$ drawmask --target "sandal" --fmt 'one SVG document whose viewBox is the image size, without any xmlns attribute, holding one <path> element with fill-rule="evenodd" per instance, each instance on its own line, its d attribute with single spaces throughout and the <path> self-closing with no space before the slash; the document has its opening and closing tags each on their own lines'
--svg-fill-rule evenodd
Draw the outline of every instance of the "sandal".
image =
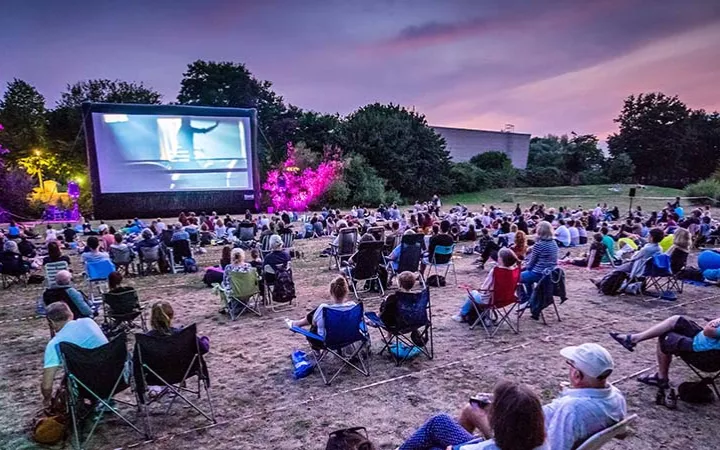
<svg viewBox="0 0 720 450">
<path fill-rule="evenodd" d="M 669 380 L 665 379 L 660 379 L 656 373 L 652 375 L 643 375 L 638 377 L 637 380 L 639 382 L 651 386 L 655 386 L 660 388 L 665 389 L 669 387 Z"/>
<path fill-rule="evenodd" d="M 624 337 L 618 333 L 608 333 L 612 338 L 630 352 L 634 352 L 634 348 L 636 344 L 632 342 L 629 334 L 624 335 Z"/>
</svg>

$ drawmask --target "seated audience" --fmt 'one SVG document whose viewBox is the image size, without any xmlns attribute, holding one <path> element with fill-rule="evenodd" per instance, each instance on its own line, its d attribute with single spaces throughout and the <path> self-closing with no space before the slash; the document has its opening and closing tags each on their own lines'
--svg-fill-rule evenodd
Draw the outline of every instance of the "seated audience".
<svg viewBox="0 0 720 450">
<path fill-rule="evenodd" d="M 610 336 L 628 350 L 633 352 L 637 344 L 644 341 L 657 338 L 656 352 L 658 367 L 656 373 L 639 377 L 638 381 L 647 384 L 666 388 L 669 387 L 669 368 L 672 361 L 672 356 L 681 353 L 693 353 L 714 350 L 720 350 L 720 318 L 710 321 L 703 327 L 684 316 L 676 315 L 668 318 L 642 332 L 631 334 L 610 333 Z"/>
<path fill-rule="evenodd" d="M 71 343 L 87 349 L 92 349 L 106 344 L 108 341 L 99 326 L 90 318 L 82 318 L 74 319 L 72 312 L 64 302 L 56 302 L 47 307 L 46 317 L 55 333 L 55 335 L 47 344 L 44 355 L 44 368 L 41 385 L 41 390 L 44 406 L 49 408 L 53 395 L 53 384 L 56 372 L 63 367 L 58 344 L 65 342 Z"/>
<path fill-rule="evenodd" d="M 55 229 L 53 229 L 52 224 L 47 224 L 47 228 L 45 234 L 45 242 L 47 243 L 51 242 L 56 241 L 58 240 L 57 235 L 57 233 Z"/>
<path fill-rule="evenodd" d="M 171 238 L 171 242 L 182 240 L 190 240 L 190 236 L 188 232 L 184 229 L 182 224 L 177 222 L 174 226 L 174 230 L 173 234 Z"/>
<path fill-rule="evenodd" d="M 688 254 L 689 252 L 691 241 L 690 233 L 685 228 L 679 228 L 674 232 L 673 245 L 664 253 L 670 257 L 670 264 L 672 273 L 676 274 L 686 266 Z"/>
<path fill-rule="evenodd" d="M 450 447 L 460 450 L 551 450 L 545 445 L 546 437 L 546 424 L 540 399 L 529 387 L 510 381 L 502 381 L 497 384 L 491 397 L 484 399 L 488 403 L 482 403 L 471 398 L 470 407 L 466 409 L 458 422 L 444 414 L 435 415 L 424 424 L 401 446 L 399 450 L 419 450 Z M 466 427 L 474 429 L 476 424 L 482 438 L 476 438 Z"/>
<path fill-rule="evenodd" d="M 99 249 L 100 245 L 100 242 L 97 236 L 89 236 L 86 245 L 89 250 L 82 253 L 81 258 L 84 264 L 93 263 L 103 261 L 110 260 L 109 254 L 105 252 L 101 252 Z"/>
<path fill-rule="evenodd" d="M 325 332 L 323 310 L 325 308 L 340 310 L 347 310 L 357 305 L 354 301 L 348 300 L 349 287 L 345 277 L 339 276 L 332 281 L 330 285 L 330 295 L 332 303 L 323 303 L 316 308 L 309 312 L 305 318 L 299 320 L 293 321 L 286 319 L 286 322 L 289 327 L 305 327 L 310 326 L 310 331 L 324 338 Z M 320 343 L 308 337 L 308 340 L 313 348 L 317 348 Z"/>
<path fill-rule="evenodd" d="M 381 304 L 379 317 L 387 327 L 391 329 L 397 325 L 397 297 L 394 292 L 388 296 Z M 398 279 L 399 288 L 398 292 L 411 292 L 416 282 L 416 277 L 414 273 L 406 271 L 399 274 Z"/>
<path fill-rule="evenodd" d="M 51 242 L 47 244 L 48 256 L 43 258 L 43 265 L 50 263 L 63 261 L 68 263 L 70 266 L 70 259 L 67 255 L 63 255 L 59 245 L 57 242 Z"/>
<path fill-rule="evenodd" d="M 109 274 L 108 279 L 108 285 L 110 293 L 121 293 L 129 291 L 134 290 L 134 288 L 129 286 L 123 286 L 122 283 L 124 278 L 122 274 L 118 271 L 114 271 Z"/>
<path fill-rule="evenodd" d="M 11 273 L 19 275 L 30 271 L 30 263 L 22 259 L 17 243 L 12 240 L 6 240 L 3 244 L 3 250 L 0 254 L 0 268 L 3 268 L 4 273 Z"/>
<path fill-rule="evenodd" d="M 608 383 L 608 379 L 614 368 L 612 357 L 602 346 L 592 343 L 586 343 L 579 346 L 564 347 L 560 353 L 565 359 L 570 369 L 569 376 L 570 387 L 564 391 L 561 397 L 542 407 L 546 435 L 545 446 L 548 450 L 570 450 L 575 448 L 592 435 L 624 419 L 626 412 L 626 403 L 621 391 Z M 461 444 L 474 441 L 475 437 L 473 433 L 476 429 L 485 434 L 489 429 L 486 415 L 478 411 L 479 406 L 474 403 L 464 407 L 457 422 L 446 415 L 440 419 L 432 418 L 400 447 L 400 450 L 433 449 L 459 445 L 462 450 L 504 448 L 495 441 L 496 446 L 463 448 Z M 511 430 L 520 436 L 524 435 L 525 428 L 512 427 Z"/>
<path fill-rule="evenodd" d="M 72 276 L 70 272 L 66 270 L 62 270 L 57 272 L 55 280 L 55 287 L 45 290 L 43 294 L 43 302 L 48 305 L 57 301 L 68 302 L 71 309 L 77 318 L 86 317 L 94 317 L 93 309 L 91 304 L 81 292 L 72 286 Z"/>
<path fill-rule="evenodd" d="M 488 305 L 490 302 L 494 285 L 494 275 L 496 270 L 509 269 L 513 268 L 518 262 L 518 258 L 512 250 L 508 248 L 501 248 L 498 254 L 498 264 L 489 270 L 479 290 L 474 290 L 470 292 L 472 299 L 467 298 L 459 313 L 451 318 L 457 322 L 466 322 L 469 315 L 473 310 L 472 301 L 482 307 Z"/>
<path fill-rule="evenodd" d="M 15 239 L 20 237 L 21 231 L 20 227 L 16 224 L 14 220 L 10 220 L 9 223 L 7 233 L 7 237 L 10 239 Z"/>
<path fill-rule="evenodd" d="M 577 229 L 575 220 L 571 220 L 569 221 L 568 222 L 568 229 L 570 237 L 570 245 L 572 246 L 576 246 L 580 245 L 580 234 L 578 228 Z"/>
<path fill-rule="evenodd" d="M 252 266 L 245 262 L 245 252 L 240 248 L 234 248 L 231 252 L 231 258 L 230 263 L 225 266 L 222 284 L 226 289 L 231 288 L 230 279 L 230 274 L 234 272 L 247 273 L 252 270 Z"/>
<path fill-rule="evenodd" d="M 570 264 L 581 267 L 586 267 L 589 269 L 599 267 L 605 254 L 605 247 L 603 244 L 603 236 L 600 232 L 593 235 L 593 242 L 590 247 L 588 253 L 582 258 L 569 259 L 569 253 L 561 262 L 569 263 Z"/>
<path fill-rule="evenodd" d="M 111 246 L 116 242 L 114 234 L 116 233 L 111 234 L 109 228 L 105 228 L 101 233 L 101 248 L 108 252 L 109 252 Z M 121 237 L 122 239 L 122 234 Z"/>
<path fill-rule="evenodd" d="M 570 232 L 563 219 L 560 219 L 558 222 L 559 225 L 555 231 L 555 238 L 559 247 L 571 247 L 571 237 Z"/>
<path fill-rule="evenodd" d="M 431 237 L 430 236 L 427 254 L 423 259 L 420 270 L 424 273 L 426 267 L 434 261 L 438 264 L 445 264 L 449 262 L 452 256 L 453 255 L 435 255 L 435 248 L 438 246 L 444 246 L 449 247 L 454 244 L 454 240 L 449 233 L 451 224 L 448 220 L 443 220 L 440 224 L 439 232 Z"/>
<path fill-rule="evenodd" d="M 158 246 L 159 242 L 150 229 L 144 229 L 141 233 L 141 240 L 134 245 L 134 249 L 137 253 L 141 254 L 140 249 L 143 248 L 152 248 Z"/>
<path fill-rule="evenodd" d="M 533 289 L 534 283 L 540 281 L 546 270 L 552 270 L 557 266 L 558 252 L 558 246 L 557 242 L 553 237 L 553 232 L 552 225 L 546 221 L 541 221 L 536 228 L 537 240 L 533 246 L 529 256 L 526 260 L 520 281 L 525 285 L 525 294 L 524 301 L 530 298 Z"/>
<path fill-rule="evenodd" d="M 616 268 L 615 271 L 621 271 L 627 273 L 631 279 L 642 274 L 644 267 L 646 261 L 656 255 L 661 253 L 659 242 L 663 239 L 664 235 L 663 231 L 657 227 L 650 230 L 648 243 L 643 246 L 640 250 L 633 255 L 630 261 Z"/>
<path fill-rule="evenodd" d="M 153 304 L 151 308 L 151 315 L 150 322 L 151 328 L 145 335 L 160 337 L 165 336 L 170 336 L 182 331 L 183 327 L 175 327 L 171 324 L 174 318 L 174 311 L 170 303 L 166 301 L 158 301 Z M 200 354 L 205 354 L 209 351 L 210 345 L 209 337 L 203 336 L 197 336 L 198 349 Z"/>
<path fill-rule="evenodd" d="M 514 241 L 510 247 L 520 261 L 524 260 L 528 250 L 527 243 L 527 234 L 521 230 L 517 230 Z"/>
<path fill-rule="evenodd" d="M 23 232 L 20 236 L 20 240 L 18 243 L 18 249 L 20 253 L 23 257 L 30 258 L 34 258 L 37 254 L 34 244 L 29 240 L 27 238 Z"/>
<path fill-rule="evenodd" d="M 271 236 L 269 241 L 271 250 L 264 258 L 263 262 L 263 266 L 267 266 L 274 267 L 283 265 L 289 263 L 291 259 L 289 253 L 283 249 L 283 243 L 282 238 L 278 235 L 275 234 Z M 268 283 L 272 284 L 275 278 L 274 274 L 268 272 L 265 276 Z"/>
</svg>

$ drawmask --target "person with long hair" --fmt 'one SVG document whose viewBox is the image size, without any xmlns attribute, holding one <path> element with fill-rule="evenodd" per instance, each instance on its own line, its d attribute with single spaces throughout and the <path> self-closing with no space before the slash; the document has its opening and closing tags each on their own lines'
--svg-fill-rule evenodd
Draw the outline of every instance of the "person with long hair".
<svg viewBox="0 0 720 450">
<path fill-rule="evenodd" d="M 175 316 L 173 307 L 168 301 L 158 301 L 153 304 L 151 308 L 151 313 L 150 322 L 151 328 L 145 335 L 160 337 L 173 335 L 180 332 L 184 328 L 173 326 L 173 321 Z M 205 336 L 197 336 L 199 350 L 202 355 L 209 351 L 209 338 Z"/>
<path fill-rule="evenodd" d="M 516 256 L 520 261 L 524 260 L 528 250 L 527 243 L 527 237 L 526 233 L 519 229 L 515 234 L 515 238 L 510 248 L 512 249 Z"/>
<path fill-rule="evenodd" d="M 57 241 L 52 241 L 47 244 L 48 256 L 43 258 L 43 265 L 50 263 L 63 261 L 68 263 L 70 266 L 70 259 L 67 255 L 63 255 L 62 251 Z"/>
<path fill-rule="evenodd" d="M 669 249 L 664 253 L 670 257 L 670 264 L 672 273 L 677 273 L 685 267 L 691 243 L 691 237 L 689 231 L 684 228 L 678 228 L 673 235 L 673 243 Z"/>
</svg>

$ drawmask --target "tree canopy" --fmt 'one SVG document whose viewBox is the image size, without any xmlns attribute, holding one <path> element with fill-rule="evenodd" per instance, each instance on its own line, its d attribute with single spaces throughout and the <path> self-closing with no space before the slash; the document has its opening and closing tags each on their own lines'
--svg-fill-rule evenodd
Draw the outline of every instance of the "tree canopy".
<svg viewBox="0 0 720 450">
<path fill-rule="evenodd" d="M 46 118 L 45 99 L 34 87 L 22 80 L 15 79 L 9 83 L 0 103 L 0 122 L 4 129 L 0 130 L 0 147 L 11 150 L 6 157 L 9 163 L 32 154 L 33 150 L 45 148 L 46 142 L 46 132 L 47 126 Z"/>
</svg>

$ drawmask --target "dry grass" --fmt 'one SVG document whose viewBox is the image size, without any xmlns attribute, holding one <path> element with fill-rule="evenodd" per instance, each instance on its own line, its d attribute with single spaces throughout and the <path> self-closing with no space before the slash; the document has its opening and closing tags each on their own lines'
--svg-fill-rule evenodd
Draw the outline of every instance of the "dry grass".
<svg viewBox="0 0 720 450">
<path fill-rule="evenodd" d="M 676 412 L 654 404 L 655 391 L 624 377 L 654 365 L 654 344 L 646 343 L 630 354 L 609 339 L 608 330 L 639 330 L 672 314 L 686 314 L 699 321 L 718 316 L 720 297 L 715 288 L 688 287 L 675 304 L 647 303 L 636 297 L 601 297 L 586 279 L 591 275 L 583 269 L 567 268 L 569 301 L 561 306 L 562 323 L 550 318 L 547 327 L 524 316 L 520 335 L 502 331 L 493 339 L 450 320 L 463 299 L 464 285 L 478 285 L 483 278 L 468 257 L 455 256 L 460 287 L 431 288 L 435 341 L 435 360 L 419 357 L 399 369 L 384 356 L 373 355 L 371 377 L 348 372 L 327 388 L 316 373 L 302 380 L 293 380 L 289 355 L 296 348 L 306 348 L 304 339 L 287 331 L 282 320 L 285 314 L 266 313 L 262 318 L 245 316 L 234 322 L 218 313 L 218 300 L 200 282 L 203 273 L 130 278 L 127 283 L 138 288 L 144 305 L 163 298 L 174 304 L 178 324 L 197 323 L 200 333 L 211 337 L 211 350 L 207 358 L 213 383 L 212 390 L 219 425 L 188 431 L 208 424 L 187 408 L 175 406 L 167 420 L 158 419 L 160 440 L 136 447 L 164 449 L 235 448 L 324 449 L 327 433 L 340 427 L 366 425 L 372 438 L 382 449 L 393 449 L 431 414 L 443 411 L 454 414 L 472 393 L 491 390 L 495 382 L 507 376 L 529 384 L 546 402 L 557 395 L 568 374 L 558 351 L 565 345 L 593 341 L 605 345 L 614 355 L 617 367 L 613 377 L 627 397 L 629 411 L 641 415 L 636 433 L 623 442 L 612 443 L 608 448 L 653 449 L 704 449 L 716 446 L 715 424 L 720 417 L 717 407 L 682 404 Z M 35 300 L 41 293 L 41 287 L 13 287 L 0 293 L 0 362 L 0 448 L 36 448 L 26 435 L 29 422 L 41 406 L 39 391 L 42 354 L 49 335 L 44 319 L 33 318 Z M 327 286 L 337 272 L 327 270 L 327 259 L 318 257 L 328 240 L 298 241 L 307 258 L 294 264 L 300 306 L 289 316 L 299 318 L 327 297 Z M 91 448 L 132 447 L 143 439 L 108 415 L 92 443 Z M 689 370 L 676 363 L 671 372 L 676 383 L 692 377 Z M 198 258 L 201 265 L 215 264 L 219 258 L 219 247 Z M 379 300 L 369 300 L 365 309 L 377 310 Z M 373 347 L 377 352 L 380 340 L 373 329 Z M 80 272 L 76 256 L 72 265 Z"/>
</svg>

